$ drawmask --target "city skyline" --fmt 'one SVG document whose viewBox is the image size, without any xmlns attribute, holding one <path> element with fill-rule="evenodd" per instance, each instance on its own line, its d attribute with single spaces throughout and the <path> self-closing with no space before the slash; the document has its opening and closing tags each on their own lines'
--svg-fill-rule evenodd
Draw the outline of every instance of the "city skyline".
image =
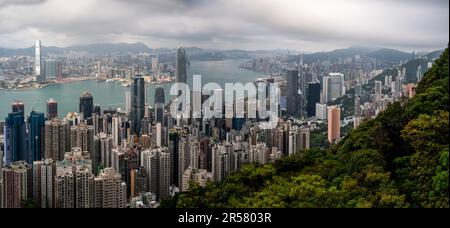
<svg viewBox="0 0 450 228">
<path fill-rule="evenodd" d="M 113 0 L 79 1 L 66 5 L 62 1 L 46 0 L 35 0 L 19 1 L 1 0 L 0 5 L 0 16 L 8 19 L 8 23 L 0 24 L 3 37 L 0 41 L 0 47 L 9 48 L 18 48 L 32 46 L 27 40 L 43 40 L 56 46 L 82 45 L 103 42 L 117 43 L 122 42 L 130 43 L 142 42 L 151 47 L 197 46 L 203 48 L 255 50 L 284 48 L 308 52 L 322 51 L 351 46 L 362 46 L 394 48 L 405 51 L 421 51 L 439 49 L 448 44 L 448 1 L 352 1 L 345 1 L 338 4 L 325 0 L 311 2 L 301 1 L 292 2 L 288 1 L 275 2 L 265 1 L 238 3 L 234 1 L 207 1 L 199 0 L 181 1 L 177 0 L 165 1 L 137 1 Z M 28 15 L 25 19 L 17 15 Z"/>
</svg>

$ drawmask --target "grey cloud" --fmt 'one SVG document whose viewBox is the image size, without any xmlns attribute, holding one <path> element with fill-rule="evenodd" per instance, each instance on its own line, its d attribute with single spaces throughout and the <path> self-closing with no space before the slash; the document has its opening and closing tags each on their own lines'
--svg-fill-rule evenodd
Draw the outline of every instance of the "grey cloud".
<svg viewBox="0 0 450 228">
<path fill-rule="evenodd" d="M 0 46 L 27 46 L 35 39 L 40 39 L 47 44 L 63 46 L 81 43 L 112 41 L 131 42 L 142 41 L 152 47 L 165 46 L 190 45 L 219 48 L 242 48 L 247 49 L 290 48 L 300 50 L 319 50 L 325 47 L 342 47 L 354 45 L 384 46 L 388 47 L 428 49 L 440 48 L 448 44 L 448 1 L 436 0 L 427 1 L 411 0 L 390 1 L 386 0 L 349 0 L 345 1 L 323 0 L 312 1 L 228 0 L 86 0 L 70 1 L 70 7 L 66 1 L 56 0 L 41 1 L 35 0 L 10 1 L 0 0 L 0 6 L 12 6 L 5 8 L 0 7 L 0 18 L 8 18 L 0 21 Z M 25 4 L 35 4 L 32 8 Z"/>
<path fill-rule="evenodd" d="M 3 7 L 10 5 L 32 5 L 41 4 L 47 1 L 48 0 L 0 0 L 0 8 Z"/>
</svg>

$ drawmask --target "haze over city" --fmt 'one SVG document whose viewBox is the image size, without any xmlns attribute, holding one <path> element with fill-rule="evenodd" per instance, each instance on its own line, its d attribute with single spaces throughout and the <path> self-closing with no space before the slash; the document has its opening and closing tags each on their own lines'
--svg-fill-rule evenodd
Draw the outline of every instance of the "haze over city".
<svg viewBox="0 0 450 228">
<path fill-rule="evenodd" d="M 325 0 L 311 1 L 295 1 L 283 0 L 279 1 L 257 0 L 242 1 L 230 0 L 207 1 L 203 0 L 139 0 L 135 1 L 123 0 L 87 0 L 71 1 L 49 0 L 0 0 L 0 18 L 8 18 L 0 21 L 0 47 L 9 48 L 23 48 L 33 46 L 33 40 L 44 40 L 46 46 L 65 46 L 103 42 L 142 42 L 151 48 L 185 46 L 195 46 L 203 48 L 228 49 L 288 49 L 308 52 L 323 51 L 352 46 L 364 46 L 394 48 L 405 51 L 429 51 L 443 48 L 448 44 L 449 22 L 448 0 L 416 1 L 358 0 L 342 1 Z"/>
</svg>

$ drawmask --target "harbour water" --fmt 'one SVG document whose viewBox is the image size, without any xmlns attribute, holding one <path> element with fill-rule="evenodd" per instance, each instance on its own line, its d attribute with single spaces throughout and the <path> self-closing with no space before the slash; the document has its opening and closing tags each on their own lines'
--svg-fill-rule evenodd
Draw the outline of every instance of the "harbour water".
<svg viewBox="0 0 450 228">
<path fill-rule="evenodd" d="M 45 113 L 46 105 L 46 101 L 50 98 L 54 98 L 58 103 L 58 113 L 60 117 L 64 117 L 68 112 L 79 112 L 79 97 L 82 92 L 87 90 L 93 95 L 94 103 L 100 105 L 103 109 L 108 108 L 125 108 L 125 92 L 131 88 L 123 87 L 121 83 L 111 82 L 98 82 L 95 80 L 82 81 L 64 84 L 53 84 L 40 89 L 20 91 L 0 91 L 0 119 L 3 121 L 11 110 L 11 103 L 17 100 L 25 103 L 25 111 L 27 115 L 33 110 Z M 246 60 L 227 60 L 225 61 L 192 61 L 190 69 L 188 72 L 188 84 L 191 84 L 192 75 L 197 74 L 202 75 L 202 83 L 216 82 L 223 86 L 227 82 L 235 83 L 239 82 L 243 83 L 252 82 L 257 78 L 264 77 L 264 75 L 252 71 L 239 68 L 239 65 Z M 154 93 L 157 85 L 148 85 L 147 90 L 147 97 L 149 105 L 153 106 L 154 102 Z M 171 84 L 162 84 L 165 90 L 167 103 L 169 96 L 169 91 Z"/>
</svg>

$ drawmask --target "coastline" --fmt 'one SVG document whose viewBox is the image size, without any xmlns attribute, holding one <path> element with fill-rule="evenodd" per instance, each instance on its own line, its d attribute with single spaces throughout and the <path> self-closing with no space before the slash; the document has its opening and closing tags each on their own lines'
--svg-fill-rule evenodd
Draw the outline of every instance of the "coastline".
<svg viewBox="0 0 450 228">
<path fill-rule="evenodd" d="M 40 85 L 40 87 L 19 88 L 8 89 L 2 88 L 0 86 L 0 91 L 6 91 L 11 92 L 22 91 L 37 90 L 42 89 L 46 87 L 51 85 L 66 84 L 78 82 L 90 80 L 95 80 L 95 78 L 70 78 L 70 79 L 62 81 L 58 81 Z"/>
</svg>

